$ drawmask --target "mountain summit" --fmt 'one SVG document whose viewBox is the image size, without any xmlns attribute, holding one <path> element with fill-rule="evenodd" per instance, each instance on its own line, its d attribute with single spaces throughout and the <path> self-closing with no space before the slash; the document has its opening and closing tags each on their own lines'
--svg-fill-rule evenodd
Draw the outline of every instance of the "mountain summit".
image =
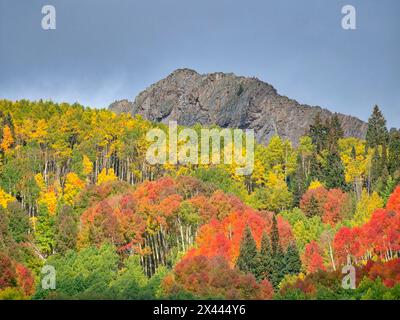
<svg viewBox="0 0 400 320">
<path fill-rule="evenodd" d="M 305 134 L 319 112 L 322 120 L 331 117 L 333 113 L 320 107 L 301 104 L 294 100 L 278 94 L 274 87 L 256 78 L 250 78 L 237 76 L 231 73 L 227 74 L 223 73 L 200 74 L 193 70 L 187 69 L 178 69 L 165 78 L 152 85 L 138 95 L 133 103 L 126 100 L 116 101 L 110 105 L 109 109 L 117 113 L 124 112 L 134 114 L 139 114 L 150 120 L 166 123 L 171 120 L 176 120 L 180 125 L 191 126 L 197 123 L 204 125 L 217 125 L 221 127 L 248 129 L 254 129 L 258 142 L 267 143 L 272 136 L 276 134 L 291 141 L 296 144 L 301 136 Z M 364 139 L 368 125 L 356 117 L 338 114 L 341 121 L 345 135 Z"/>
</svg>

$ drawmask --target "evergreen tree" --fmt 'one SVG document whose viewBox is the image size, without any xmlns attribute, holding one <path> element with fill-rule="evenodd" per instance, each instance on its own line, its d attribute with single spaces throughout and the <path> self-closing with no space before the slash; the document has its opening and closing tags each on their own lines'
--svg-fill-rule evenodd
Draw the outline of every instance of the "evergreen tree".
<svg viewBox="0 0 400 320">
<path fill-rule="evenodd" d="M 269 281 L 273 280 L 272 279 L 273 267 L 273 258 L 271 246 L 270 241 L 268 235 L 264 232 L 262 236 L 260 253 L 259 254 L 258 263 L 257 280 L 261 281 L 262 280 L 266 279 Z"/>
<path fill-rule="evenodd" d="M 317 154 L 318 153 L 319 153 L 326 148 L 328 139 L 328 131 L 329 129 L 326 124 L 323 124 L 321 118 L 320 113 L 317 113 L 317 114 L 314 119 L 313 123 L 314 124 L 310 126 L 309 132 L 309 136 L 311 137 L 313 143 L 316 147 Z"/>
<path fill-rule="evenodd" d="M 283 251 L 280 242 L 276 216 L 274 214 L 271 232 L 271 239 L 272 261 L 272 271 L 270 276 L 270 280 L 273 287 L 277 290 L 279 285 L 285 274 L 284 257 Z"/>
<path fill-rule="evenodd" d="M 301 268 L 301 261 L 299 253 L 297 247 L 295 243 L 291 243 L 288 247 L 284 257 L 285 273 L 286 274 L 297 274 L 300 272 Z"/>
<path fill-rule="evenodd" d="M 272 255 L 275 256 L 281 251 L 282 251 L 280 243 L 279 234 L 277 223 L 277 220 L 275 214 L 274 214 L 272 219 L 271 238 L 271 243 Z"/>
<path fill-rule="evenodd" d="M 386 125 L 386 120 L 383 115 L 378 106 L 375 105 L 371 116 L 368 121 L 368 127 L 366 137 L 366 143 L 367 148 L 375 148 L 380 145 L 387 143 L 388 133 Z"/>
<path fill-rule="evenodd" d="M 255 275 L 257 274 L 258 265 L 257 267 L 258 254 L 257 250 L 256 243 L 253 237 L 249 226 L 246 226 L 245 230 L 244 230 L 241 242 L 239 256 L 236 263 L 236 267 L 242 271 L 247 273 L 251 273 Z"/>
<path fill-rule="evenodd" d="M 378 180 L 382 173 L 381 162 L 381 157 L 378 150 L 378 147 L 374 149 L 374 151 L 371 162 L 371 166 L 369 175 L 368 180 L 368 188 L 370 192 L 375 191 L 377 187 Z"/>
<path fill-rule="evenodd" d="M 297 158 L 297 161 L 296 172 L 293 179 L 289 180 L 290 182 L 291 191 L 294 197 L 293 202 L 294 206 L 298 206 L 300 202 L 300 200 L 302 196 L 307 190 L 309 183 L 306 176 L 305 171 L 303 167 L 303 163 L 301 155 L 299 154 Z"/>
<path fill-rule="evenodd" d="M 325 184 L 328 189 L 339 188 L 344 189 L 346 188 L 345 175 L 345 170 L 344 166 L 337 149 L 333 149 L 328 155 L 326 160 L 326 164 L 324 168 L 324 180 Z"/>
<path fill-rule="evenodd" d="M 382 146 L 382 154 L 381 158 L 380 165 L 382 172 L 388 169 L 388 152 L 386 143 L 383 143 Z"/>
<path fill-rule="evenodd" d="M 314 152 L 310 160 L 310 180 L 313 181 L 323 181 L 324 177 L 323 168 L 322 164 L 318 160 L 318 154 Z"/>
<path fill-rule="evenodd" d="M 284 258 L 285 258 L 283 253 L 282 250 L 279 250 L 276 255 L 273 256 L 272 263 L 272 270 L 271 277 L 270 281 L 276 291 L 279 287 L 280 282 L 282 281 L 285 275 L 285 263 Z"/>
<path fill-rule="evenodd" d="M 327 121 L 328 133 L 328 149 L 331 150 L 336 150 L 337 148 L 339 139 L 343 138 L 344 134 L 341 123 L 340 121 L 337 113 L 335 113 L 331 120 Z"/>
<path fill-rule="evenodd" d="M 389 135 L 389 143 L 388 148 L 389 146 L 388 167 L 389 172 L 392 176 L 396 171 L 400 170 L 400 130 L 392 129 L 391 128 Z"/>
</svg>

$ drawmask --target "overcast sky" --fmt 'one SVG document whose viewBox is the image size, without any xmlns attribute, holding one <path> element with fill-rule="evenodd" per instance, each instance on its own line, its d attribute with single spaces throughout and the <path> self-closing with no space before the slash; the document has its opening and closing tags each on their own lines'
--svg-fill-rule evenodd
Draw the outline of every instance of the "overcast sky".
<svg viewBox="0 0 400 320">
<path fill-rule="evenodd" d="M 0 0 L 0 98 L 14 99 L 51 99 L 55 101 L 77 102 L 94 107 L 106 107 L 115 100 L 126 98 L 132 100 L 139 92 L 176 69 L 185 67 L 194 69 L 201 73 L 221 71 L 247 76 L 255 76 L 271 84 L 282 94 L 311 105 L 319 105 L 334 111 L 355 115 L 366 121 L 375 103 L 382 108 L 390 126 L 400 127 L 400 1 L 392 0 L 211 0 Z M 56 7 L 57 30 L 45 31 L 41 28 L 42 5 L 52 4 Z M 341 26 L 341 8 L 347 4 L 354 5 L 357 15 L 357 30 L 344 30 Z"/>
</svg>

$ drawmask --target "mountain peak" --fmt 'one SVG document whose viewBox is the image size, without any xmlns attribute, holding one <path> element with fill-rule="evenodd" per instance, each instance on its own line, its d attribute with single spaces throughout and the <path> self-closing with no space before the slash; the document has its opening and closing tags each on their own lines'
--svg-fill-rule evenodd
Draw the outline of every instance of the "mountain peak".
<svg viewBox="0 0 400 320">
<path fill-rule="evenodd" d="M 318 112 L 323 120 L 332 116 L 332 112 L 323 108 L 301 104 L 294 100 L 278 94 L 273 86 L 254 77 L 244 77 L 229 73 L 218 72 L 205 74 L 200 74 L 195 70 L 183 68 L 173 71 L 170 75 L 154 84 L 139 94 L 133 103 L 126 100 L 117 101 L 110 105 L 109 109 L 117 113 L 126 112 L 133 114 L 140 114 L 147 119 L 166 123 L 171 120 L 177 121 L 180 125 L 191 126 L 197 123 L 206 126 L 215 124 L 221 127 L 226 127 L 247 129 L 254 129 L 259 143 L 267 143 L 272 136 L 276 134 L 288 139 L 296 145 L 300 137 L 306 133 Z M 341 121 L 345 136 L 350 136 L 361 138 L 365 137 L 367 126 L 364 122 L 354 117 L 338 114 Z"/>
</svg>

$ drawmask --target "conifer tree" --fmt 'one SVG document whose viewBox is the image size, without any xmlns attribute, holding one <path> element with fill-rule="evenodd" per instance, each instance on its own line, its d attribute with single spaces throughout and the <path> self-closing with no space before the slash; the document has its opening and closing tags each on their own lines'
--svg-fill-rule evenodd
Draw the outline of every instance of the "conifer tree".
<svg viewBox="0 0 400 320">
<path fill-rule="evenodd" d="M 368 127 L 366 137 L 366 148 L 375 148 L 380 145 L 387 143 L 388 133 L 386 125 L 386 120 L 383 115 L 378 106 L 375 105 L 371 116 L 368 121 Z"/>
<path fill-rule="evenodd" d="M 323 181 L 324 177 L 323 169 L 322 165 L 318 160 L 318 154 L 315 152 L 314 152 L 310 160 L 310 181 Z"/>
<path fill-rule="evenodd" d="M 378 150 L 378 147 L 375 147 L 371 162 L 371 166 L 368 179 L 368 188 L 370 192 L 375 191 L 376 191 L 377 185 L 378 180 L 382 173 L 381 162 L 382 162 L 381 157 Z"/>
<path fill-rule="evenodd" d="M 271 246 L 269 238 L 266 232 L 264 232 L 262 236 L 260 254 L 259 252 L 258 263 L 258 268 L 256 278 L 260 281 L 266 279 L 271 282 L 271 276 L 273 272 L 273 258 Z"/>
<path fill-rule="evenodd" d="M 299 253 L 297 247 L 295 243 L 291 243 L 288 247 L 284 257 L 285 273 L 286 274 L 297 274 L 300 272 L 301 268 L 301 261 Z"/>
<path fill-rule="evenodd" d="M 255 275 L 257 274 L 257 259 L 258 254 L 257 250 L 256 243 L 253 237 L 249 226 L 246 226 L 245 230 L 244 230 L 241 242 L 239 256 L 237 260 L 236 265 L 240 270 L 247 273 L 251 273 Z"/>
<path fill-rule="evenodd" d="M 328 149 L 331 150 L 336 150 L 337 148 L 339 139 L 343 138 L 344 134 L 338 115 L 335 113 L 331 120 L 332 121 L 327 122 L 328 132 Z"/>
<path fill-rule="evenodd" d="M 326 160 L 326 164 L 324 168 L 324 180 L 325 184 L 328 189 L 339 188 L 344 189 L 346 188 L 345 175 L 345 170 L 344 166 L 337 149 L 333 149 L 328 155 Z"/>
<path fill-rule="evenodd" d="M 280 244 L 279 233 L 277 224 L 277 220 L 275 215 L 274 213 L 272 221 L 271 236 L 271 243 L 272 255 L 275 256 L 282 250 Z"/>
<path fill-rule="evenodd" d="M 305 171 L 303 167 L 303 162 L 300 154 L 297 158 L 297 163 L 296 172 L 291 184 L 290 183 L 291 190 L 293 194 L 293 205 L 298 206 L 300 202 L 300 200 L 302 196 L 307 190 L 309 183 L 305 174 Z"/>
<path fill-rule="evenodd" d="M 322 122 L 321 117 L 319 112 L 315 117 L 314 120 L 313 125 L 311 125 L 309 131 L 309 135 L 311 138 L 313 143 L 316 147 L 317 154 L 318 153 L 319 153 L 326 148 L 328 137 L 328 128 L 325 123 L 324 125 Z"/>
<path fill-rule="evenodd" d="M 388 149 L 389 147 L 388 156 L 388 168 L 390 175 L 394 175 L 396 171 L 400 170 L 400 130 L 392 129 L 390 131 Z"/>
<path fill-rule="evenodd" d="M 271 282 L 273 286 L 277 291 L 279 284 L 284 277 L 285 273 L 284 262 L 284 256 L 282 248 L 280 242 L 276 216 L 274 214 L 273 219 L 271 233 L 271 239 L 272 261 L 272 270 L 270 278 Z"/>
</svg>

